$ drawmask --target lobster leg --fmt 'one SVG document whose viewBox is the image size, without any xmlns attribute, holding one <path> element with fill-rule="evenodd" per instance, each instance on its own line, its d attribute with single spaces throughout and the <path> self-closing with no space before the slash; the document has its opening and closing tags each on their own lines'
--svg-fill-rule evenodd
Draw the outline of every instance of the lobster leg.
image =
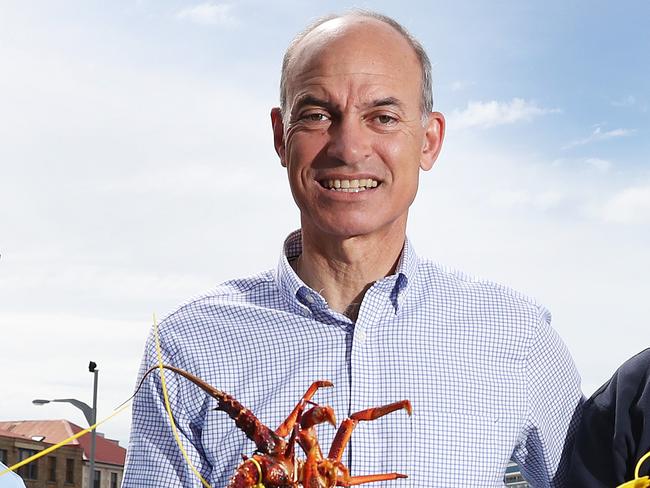
<svg viewBox="0 0 650 488">
<path fill-rule="evenodd" d="M 313 452 L 317 453 L 319 459 L 323 458 L 319 444 L 316 430 L 314 426 L 327 422 L 336 427 L 336 421 L 333 409 L 329 406 L 321 406 L 317 405 L 302 414 L 299 424 L 300 426 L 297 439 L 299 444 L 305 453 L 309 454 Z"/>
<path fill-rule="evenodd" d="M 287 447 L 285 451 L 285 458 L 289 459 L 294 457 L 296 439 L 306 453 L 309 453 L 312 449 L 316 449 L 322 460 L 322 455 L 314 426 L 321 423 L 328 422 L 336 427 L 336 419 L 332 407 L 315 405 L 306 412 L 300 412 L 296 420 L 293 424 L 293 431 L 287 443 Z"/>
<path fill-rule="evenodd" d="M 336 486 L 338 475 L 338 468 L 327 460 L 322 458 L 320 449 L 317 445 L 307 452 L 307 458 L 304 464 L 300 481 L 302 486 L 307 487 L 326 487 L 328 488 Z"/>
<path fill-rule="evenodd" d="M 409 400 L 403 400 L 382 406 L 371 408 L 354 413 L 347 419 L 342 422 L 332 443 L 329 453 L 328 458 L 334 461 L 340 461 L 354 429 L 357 425 L 359 421 L 371 421 L 398 410 L 405 409 L 409 415 L 413 412 Z"/>
<path fill-rule="evenodd" d="M 337 486 L 353 486 L 373 482 L 391 480 L 399 479 L 408 477 L 407 475 L 396 473 L 387 473 L 383 474 L 368 475 L 358 476 L 351 476 L 346 480 L 337 482 Z"/>
<path fill-rule="evenodd" d="M 301 416 L 300 423 L 300 428 L 304 430 L 310 429 L 316 425 L 326 422 L 330 423 L 334 428 L 336 425 L 336 417 L 333 408 L 329 406 L 322 406 L 318 405 L 311 408 Z"/>
<path fill-rule="evenodd" d="M 306 403 L 310 401 L 319 388 L 326 387 L 332 387 L 334 383 L 324 380 L 316 381 L 310 386 L 301 399 L 296 405 L 293 410 L 280 426 L 274 432 L 281 437 L 286 437 L 293 428 L 294 425 L 298 420 L 303 410 Z"/>
</svg>

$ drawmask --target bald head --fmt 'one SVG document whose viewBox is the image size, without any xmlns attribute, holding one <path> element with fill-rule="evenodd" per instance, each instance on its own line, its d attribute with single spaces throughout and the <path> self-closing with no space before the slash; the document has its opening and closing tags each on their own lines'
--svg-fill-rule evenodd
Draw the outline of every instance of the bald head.
<svg viewBox="0 0 650 488">
<path fill-rule="evenodd" d="M 362 35 L 372 28 L 383 34 L 372 38 L 372 43 L 384 43 L 386 49 L 391 49 L 396 42 L 404 42 L 409 46 L 420 69 L 421 75 L 421 107 L 423 124 L 427 119 L 429 114 L 433 109 L 433 101 L 431 75 L 431 65 L 428 57 L 421 44 L 408 31 L 392 18 L 374 12 L 361 10 L 356 10 L 340 15 L 331 15 L 318 19 L 293 39 L 286 52 L 283 61 L 280 86 L 280 103 L 283 116 L 288 117 L 290 110 L 290 80 L 294 76 L 296 67 L 303 65 L 316 55 L 329 44 L 344 40 L 346 36 L 352 36 L 358 33 Z"/>
</svg>

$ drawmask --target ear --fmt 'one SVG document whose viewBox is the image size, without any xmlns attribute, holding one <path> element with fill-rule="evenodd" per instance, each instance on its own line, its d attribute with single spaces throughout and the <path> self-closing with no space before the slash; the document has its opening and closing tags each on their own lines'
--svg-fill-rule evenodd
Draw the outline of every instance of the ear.
<svg viewBox="0 0 650 488">
<path fill-rule="evenodd" d="M 275 149 L 280 159 L 282 166 L 286 167 L 285 154 L 284 129 L 282 114 L 280 108 L 276 107 L 271 110 L 271 118 Z"/>
<path fill-rule="evenodd" d="M 421 169 L 427 171 L 432 168 L 441 150 L 445 131 L 445 120 L 443 115 L 438 112 L 431 112 L 429 115 L 428 122 L 425 131 L 420 164 Z"/>
</svg>

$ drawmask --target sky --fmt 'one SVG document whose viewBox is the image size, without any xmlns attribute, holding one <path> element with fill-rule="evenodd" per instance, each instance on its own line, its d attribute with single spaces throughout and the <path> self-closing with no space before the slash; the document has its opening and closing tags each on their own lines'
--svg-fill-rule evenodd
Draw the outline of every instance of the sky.
<svg viewBox="0 0 650 488">
<path fill-rule="evenodd" d="M 226 280 L 276 267 L 284 237 L 300 223 L 272 142 L 269 111 L 278 104 L 279 69 L 284 50 L 293 36 L 317 16 L 354 7 L 374 9 L 394 17 L 422 41 L 433 63 L 434 106 L 447 117 L 447 136 L 435 168 L 421 176 L 419 193 L 410 215 L 408 233 L 418 253 L 467 273 L 508 285 L 537 299 L 553 312 L 553 324 L 574 357 L 587 396 L 608 379 L 623 361 L 650 345 L 650 62 L 650 3 L 643 1 L 428 1 L 424 2 L 180 1 L 169 0 L 32 2 L 0 1 L 0 315 L 2 384 L 0 420 L 64 418 L 83 426 L 84 415 L 69 404 L 31 405 L 34 398 L 74 398 L 92 402 L 92 376 L 86 368 L 90 359 L 99 365 L 98 418 L 103 418 L 131 395 L 153 313 L 163 316 L 190 297 Z M 107 436 L 128 444 L 130 413 L 122 413 L 99 428 Z"/>
</svg>

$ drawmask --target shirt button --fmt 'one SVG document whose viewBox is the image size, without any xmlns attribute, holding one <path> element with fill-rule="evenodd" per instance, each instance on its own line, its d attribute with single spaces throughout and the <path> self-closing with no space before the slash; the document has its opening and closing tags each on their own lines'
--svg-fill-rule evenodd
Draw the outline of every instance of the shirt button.
<svg viewBox="0 0 650 488">
<path fill-rule="evenodd" d="M 314 296 L 312 294 L 308 294 L 306 297 L 307 302 L 310 302 L 308 303 L 313 304 L 315 300 Z"/>
<path fill-rule="evenodd" d="M 358 329 L 360 330 L 356 330 L 354 336 L 356 340 L 360 342 L 364 342 L 366 338 L 366 334 L 365 331 Z"/>
</svg>

